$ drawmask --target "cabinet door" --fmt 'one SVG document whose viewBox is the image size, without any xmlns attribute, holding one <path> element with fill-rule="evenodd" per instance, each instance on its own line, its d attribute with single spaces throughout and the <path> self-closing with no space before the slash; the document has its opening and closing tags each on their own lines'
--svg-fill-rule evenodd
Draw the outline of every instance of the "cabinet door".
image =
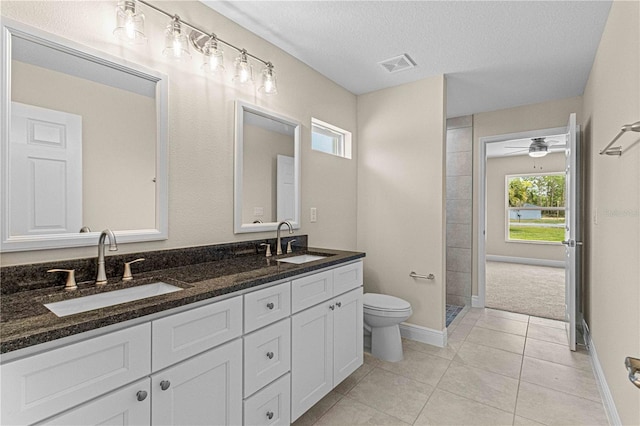
<svg viewBox="0 0 640 426">
<path fill-rule="evenodd" d="M 290 370 L 291 364 L 291 344 L 290 319 L 286 319 L 259 330 L 244 337 L 244 397 L 249 396 Z"/>
<path fill-rule="evenodd" d="M 360 366 L 363 364 L 363 291 L 361 287 L 332 299 L 335 304 L 333 327 L 334 327 L 334 365 L 333 386 L 336 386 Z"/>
<path fill-rule="evenodd" d="M 291 298 L 292 312 L 294 313 L 328 300 L 333 296 L 333 270 L 329 270 L 293 280 L 291 287 Z"/>
<path fill-rule="evenodd" d="M 0 366 L 2 405 L 0 425 L 31 424 L 57 414 L 133 381 L 148 375 L 151 371 L 151 359 L 150 354 L 151 338 L 150 324 L 147 323 L 100 336 L 8 363 Z"/>
<path fill-rule="evenodd" d="M 328 393 L 333 387 L 333 318 L 331 306 L 335 309 L 332 301 L 327 301 L 292 316 L 292 383 L 291 422 L 295 420 Z"/>
<path fill-rule="evenodd" d="M 150 425 L 151 407 L 150 382 L 148 378 L 132 384 L 85 404 L 59 416 L 47 420 L 38 424 L 54 426 L 69 426 L 76 425 L 80 426 L 97 425 L 116 425 L 125 426 Z"/>
<path fill-rule="evenodd" d="M 152 376 L 152 424 L 157 425 L 237 425 L 242 422 L 242 341 L 238 339 L 169 368 Z"/>
<path fill-rule="evenodd" d="M 339 267 L 334 269 L 334 295 L 339 295 L 350 290 L 354 289 L 363 285 L 363 261 L 358 261 L 358 262 Z"/>
<path fill-rule="evenodd" d="M 242 296 L 231 298 L 152 321 L 152 363 L 153 371 L 157 371 L 240 336 L 242 332 Z"/>
</svg>

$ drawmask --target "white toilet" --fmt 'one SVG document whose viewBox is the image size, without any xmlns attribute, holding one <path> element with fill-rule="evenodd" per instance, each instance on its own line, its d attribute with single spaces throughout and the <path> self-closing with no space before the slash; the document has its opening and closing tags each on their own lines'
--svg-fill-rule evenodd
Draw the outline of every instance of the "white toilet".
<svg viewBox="0 0 640 426">
<path fill-rule="evenodd" d="M 409 318 L 412 313 L 411 305 L 405 300 L 395 297 L 387 295 L 372 293 L 365 293 L 363 299 L 364 322 L 366 330 L 371 332 L 371 352 L 374 357 L 387 361 L 394 362 L 403 360 L 403 353 L 400 333 L 399 324 Z"/>
</svg>

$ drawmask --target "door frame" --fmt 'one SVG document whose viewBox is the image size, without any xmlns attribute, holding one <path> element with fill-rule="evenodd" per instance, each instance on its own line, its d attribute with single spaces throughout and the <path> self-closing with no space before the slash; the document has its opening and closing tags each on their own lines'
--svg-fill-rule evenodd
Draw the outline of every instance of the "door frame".
<svg viewBox="0 0 640 426">
<path fill-rule="evenodd" d="M 478 164 L 478 189 L 477 206 L 478 210 L 477 235 L 477 296 L 472 296 L 472 307 L 481 308 L 485 308 L 486 286 L 486 211 L 487 207 L 486 202 L 486 157 L 487 145 L 491 143 L 502 142 L 517 139 L 527 139 L 535 137 L 541 137 L 552 136 L 566 133 L 566 127 L 558 127 L 544 129 L 491 136 L 479 137 Z"/>
</svg>

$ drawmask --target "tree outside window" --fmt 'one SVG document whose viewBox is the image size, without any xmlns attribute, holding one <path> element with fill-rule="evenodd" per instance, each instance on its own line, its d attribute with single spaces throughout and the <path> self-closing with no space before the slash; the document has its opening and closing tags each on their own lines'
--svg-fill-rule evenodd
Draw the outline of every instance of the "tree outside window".
<svg viewBox="0 0 640 426">
<path fill-rule="evenodd" d="M 508 241 L 515 241 L 560 242 L 564 239 L 565 219 L 565 173 L 550 173 L 549 174 L 527 175 L 512 175 L 506 176 L 506 193 L 507 215 L 506 232 Z"/>
</svg>

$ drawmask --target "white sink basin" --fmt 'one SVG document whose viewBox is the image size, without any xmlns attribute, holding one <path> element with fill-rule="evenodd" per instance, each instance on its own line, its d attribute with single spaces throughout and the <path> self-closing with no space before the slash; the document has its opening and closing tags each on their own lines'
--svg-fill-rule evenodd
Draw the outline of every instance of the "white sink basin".
<svg viewBox="0 0 640 426">
<path fill-rule="evenodd" d="M 280 259 L 277 259 L 278 262 L 283 262 L 296 264 L 300 264 L 318 260 L 325 258 L 327 256 L 322 256 L 305 254 L 303 255 Z"/>
<path fill-rule="evenodd" d="M 157 282 L 114 291 L 113 291 L 52 303 L 43 305 L 59 317 L 61 317 L 128 302 L 183 290 L 182 288 L 162 282 Z"/>
</svg>

